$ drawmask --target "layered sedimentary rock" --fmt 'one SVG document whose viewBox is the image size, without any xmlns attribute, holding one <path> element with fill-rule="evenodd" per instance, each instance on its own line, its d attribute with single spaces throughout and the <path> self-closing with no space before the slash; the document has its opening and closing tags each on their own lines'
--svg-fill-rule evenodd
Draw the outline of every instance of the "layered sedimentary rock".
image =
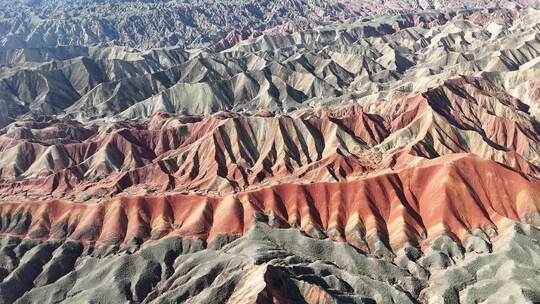
<svg viewBox="0 0 540 304">
<path fill-rule="evenodd" d="M 0 140 L 2 194 L 10 198 L 45 196 L 85 200 L 124 193 L 152 193 L 166 191 L 201 191 L 218 195 L 286 182 L 339 182 L 413 167 L 424 158 L 430 159 L 455 153 L 471 153 L 503 164 L 532 177 L 538 177 L 538 134 L 532 107 L 515 98 L 483 79 L 462 76 L 449 79 L 419 93 L 391 96 L 389 100 L 375 100 L 340 106 L 301 110 L 288 114 L 273 115 L 268 113 L 242 114 L 223 112 L 205 117 L 159 114 L 146 121 L 113 122 L 95 126 L 86 126 L 70 119 L 29 119 L 16 122 L 5 128 Z"/>
<path fill-rule="evenodd" d="M 120 196 L 93 204 L 80 204 L 59 200 L 40 202 L 4 202 L 1 207 L 2 229 L 7 234 L 29 236 L 33 238 L 65 238 L 83 242 L 120 244 L 135 239 L 146 240 L 176 235 L 184 237 L 198 237 L 204 240 L 211 240 L 220 235 L 242 235 L 258 217 L 266 218 L 274 227 L 299 227 L 312 237 L 328 237 L 337 241 L 345 241 L 362 250 L 378 247 L 365 241 L 374 238 L 392 248 L 399 249 L 406 243 L 418 246 L 446 233 L 462 243 L 474 229 L 483 229 L 493 236 L 511 220 L 538 224 L 540 204 L 540 184 L 494 162 L 463 154 L 457 154 L 423 162 L 416 161 L 415 167 L 339 183 L 283 184 L 221 197 L 177 194 L 150 197 Z"/>
<path fill-rule="evenodd" d="M 385 2 L 369 6 L 351 2 L 300 2 L 211 4 L 150 1 L 136 4 L 127 2 L 109 4 L 71 3 L 82 7 L 81 16 L 68 16 L 61 26 L 54 23 L 42 40 L 26 36 L 24 27 L 5 36 L 0 54 L 0 298 L 0 303 L 111 303 L 535 303 L 540 301 L 540 150 L 539 97 L 540 15 L 533 2 L 498 2 L 499 9 L 453 11 L 471 6 L 469 2 Z M 197 26 L 190 30 L 175 23 L 195 49 L 146 47 L 188 43 L 157 35 L 148 25 L 135 32 L 129 26 L 141 8 L 149 8 L 147 17 L 162 14 L 155 24 L 168 23 L 170 11 L 190 13 Z M 237 30 L 222 36 L 207 19 L 216 8 L 251 13 L 269 5 L 269 30 L 226 13 Z M 84 23 L 71 33 L 57 34 L 74 19 L 83 20 L 111 5 L 110 33 Z M 51 2 L 16 4 L 26 9 L 20 13 L 65 14 L 69 10 L 50 12 Z M 26 28 L 37 36 L 45 21 L 33 19 Z M 355 18 L 359 15 L 395 11 L 401 14 Z M 447 10 L 410 12 L 410 8 L 439 9 L 448 3 Z M 113 12 L 128 7 L 125 21 Z M 297 13 L 307 18 L 290 23 Z M 199 44 L 210 36 L 212 44 Z"/>
</svg>

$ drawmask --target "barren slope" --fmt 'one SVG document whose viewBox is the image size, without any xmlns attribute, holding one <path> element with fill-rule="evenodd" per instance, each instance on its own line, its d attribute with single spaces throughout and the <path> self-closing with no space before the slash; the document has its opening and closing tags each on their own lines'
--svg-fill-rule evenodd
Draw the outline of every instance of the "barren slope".
<svg viewBox="0 0 540 304">
<path fill-rule="evenodd" d="M 540 14 L 534 1 L 478 3 L 506 8 L 452 11 L 472 6 L 470 1 L 305 2 L 218 2 L 214 4 L 152 1 L 103 3 L 72 2 L 83 8 L 76 17 L 70 9 L 54 10 L 54 3 L 26 1 L 20 14 L 5 10 L 3 47 L 0 53 L 0 303 L 125 303 L 540 303 L 540 107 Z M 5 24 L 36 12 L 51 17 L 69 14 L 63 21 L 47 21 L 37 16 L 16 31 Z M 250 16 L 262 7 L 273 12 L 265 19 L 272 28 L 262 32 Z M 157 45 L 196 44 L 212 37 L 214 44 L 191 49 L 172 47 L 142 49 Z M 221 39 L 228 28 L 217 28 L 212 18 L 220 10 L 234 32 Z M 174 27 L 187 41 L 153 33 Z M 99 23 L 93 16 L 110 6 L 110 15 Z M 403 12 L 389 16 L 355 17 L 391 11 Z M 153 24 L 165 27 L 151 28 L 146 20 L 160 16 Z M 70 31 L 63 31 L 74 20 L 82 21 Z M 419 13 L 409 11 L 418 8 L 429 10 Z"/>
</svg>

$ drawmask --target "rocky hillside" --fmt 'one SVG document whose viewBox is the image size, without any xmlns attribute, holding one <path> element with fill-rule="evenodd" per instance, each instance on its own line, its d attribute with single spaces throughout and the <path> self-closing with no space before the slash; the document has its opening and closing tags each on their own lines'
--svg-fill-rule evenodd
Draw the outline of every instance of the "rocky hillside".
<svg viewBox="0 0 540 304">
<path fill-rule="evenodd" d="M 81 1 L 42 1 L 20 1 L 2 11 L 0 62 L 0 303 L 526 303 L 540 303 L 540 12 L 533 1 L 474 2 L 470 1 L 256 1 Z"/>
</svg>

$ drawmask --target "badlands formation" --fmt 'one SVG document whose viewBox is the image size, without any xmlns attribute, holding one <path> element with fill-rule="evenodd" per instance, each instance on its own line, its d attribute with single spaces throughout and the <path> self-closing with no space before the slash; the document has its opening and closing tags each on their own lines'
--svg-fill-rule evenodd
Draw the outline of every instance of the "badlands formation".
<svg viewBox="0 0 540 304">
<path fill-rule="evenodd" d="M 123 1 L 76 1 L 18 1 L 0 14 L 0 172 L 0 303 L 540 303 L 540 13 L 538 1 L 497 1 L 496 8 L 480 9 L 471 1 L 381 1 L 371 5 L 350 1 L 220 1 L 208 6 L 205 2 Z M 224 21 L 212 19 L 222 9 Z M 231 29 L 216 27 L 222 21 Z"/>
</svg>

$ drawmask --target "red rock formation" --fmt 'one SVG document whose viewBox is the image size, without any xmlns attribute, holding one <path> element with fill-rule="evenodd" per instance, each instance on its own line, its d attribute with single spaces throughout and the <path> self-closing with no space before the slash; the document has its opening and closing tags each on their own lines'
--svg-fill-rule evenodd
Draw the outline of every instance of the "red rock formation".
<svg viewBox="0 0 540 304">
<path fill-rule="evenodd" d="M 121 196 L 95 204 L 87 204 L 58 200 L 42 202 L 13 202 L 0 205 L 3 233 L 36 238 L 66 238 L 83 242 L 112 243 L 126 242 L 135 237 L 145 240 L 170 236 L 195 237 L 211 240 L 218 235 L 242 235 L 259 214 L 266 214 L 270 225 L 278 227 L 298 227 L 313 237 L 329 237 L 337 241 L 346 241 L 364 250 L 369 250 L 374 236 L 396 250 L 406 243 L 422 245 L 440 235 L 447 234 L 462 242 L 477 227 L 489 232 L 492 236 L 510 220 L 537 221 L 540 208 L 540 183 L 497 163 L 466 154 L 457 154 L 430 160 L 424 160 L 404 156 L 408 162 L 416 162 L 416 167 L 340 183 L 285 184 L 219 197 L 174 194 L 147 197 Z"/>
<path fill-rule="evenodd" d="M 30 121 L 12 126 L 0 138 L 0 194 L 16 199 L 31 196 L 71 197 L 76 194 L 78 200 L 122 193 L 139 195 L 170 190 L 210 192 L 216 195 L 280 183 L 344 181 L 368 174 L 377 174 L 380 170 L 409 167 L 409 163 L 397 161 L 403 153 L 429 158 L 455 153 L 473 153 L 509 166 L 531 176 L 539 176 L 536 160 L 540 151 L 539 138 L 529 113 L 529 106 L 510 96 L 483 79 L 460 77 L 445 82 L 422 93 L 404 97 L 393 97 L 389 100 L 329 108 L 301 110 L 290 116 L 247 115 L 222 113 L 204 118 L 158 114 L 146 123 L 126 122 L 103 126 L 98 130 L 85 128 L 70 121 L 34 122 Z M 60 129 L 74 135 L 67 137 L 68 143 L 53 144 L 52 139 L 56 138 Z"/>
<path fill-rule="evenodd" d="M 374 242 L 380 241 L 395 250 L 405 243 L 421 245 L 443 233 L 461 242 L 476 228 L 496 232 L 507 220 L 538 221 L 540 185 L 536 163 L 540 139 L 529 117 L 529 107 L 482 79 L 460 77 L 451 79 L 421 94 L 339 107 L 302 110 L 292 115 L 245 115 L 223 112 L 206 118 L 160 114 L 145 123 L 125 122 L 88 129 L 69 121 L 27 121 L 13 126 L 0 138 L 2 158 L 0 175 L 4 181 L 0 188 L 6 202 L 1 204 L 3 233 L 38 238 L 67 238 L 83 242 L 124 243 L 135 237 L 145 240 L 175 235 L 211 240 L 217 235 L 243 235 L 259 214 L 265 214 L 270 224 L 277 227 L 299 227 L 313 237 L 328 237 L 337 241 L 346 241 L 363 250 L 374 251 Z M 67 130 L 73 143 L 51 144 L 50 139 Z M 90 199 L 86 204 L 73 202 Z M 34 196 L 37 201 L 25 201 Z M 77 129 L 85 131 L 78 136 Z"/>
</svg>

